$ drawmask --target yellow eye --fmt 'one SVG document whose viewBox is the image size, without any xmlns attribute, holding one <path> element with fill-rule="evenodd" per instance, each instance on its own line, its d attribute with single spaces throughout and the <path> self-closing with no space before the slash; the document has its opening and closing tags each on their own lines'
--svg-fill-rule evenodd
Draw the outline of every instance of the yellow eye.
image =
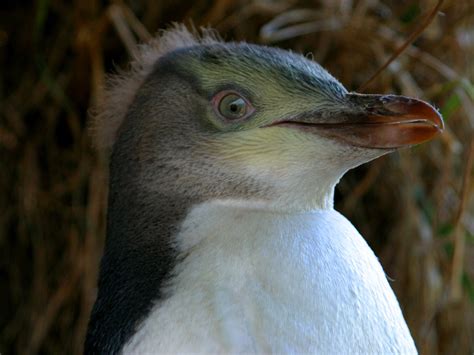
<svg viewBox="0 0 474 355">
<path fill-rule="evenodd" d="M 224 118 L 233 119 L 238 119 L 244 117 L 247 111 L 247 104 L 243 98 L 235 94 L 230 93 L 232 94 L 228 94 L 222 98 L 219 104 L 219 111 Z"/>
<path fill-rule="evenodd" d="M 216 113 L 223 118 L 230 121 L 235 120 L 243 119 L 249 117 L 255 110 L 248 100 L 236 92 L 227 90 L 220 92 L 216 94 L 212 100 L 212 104 Z"/>
</svg>

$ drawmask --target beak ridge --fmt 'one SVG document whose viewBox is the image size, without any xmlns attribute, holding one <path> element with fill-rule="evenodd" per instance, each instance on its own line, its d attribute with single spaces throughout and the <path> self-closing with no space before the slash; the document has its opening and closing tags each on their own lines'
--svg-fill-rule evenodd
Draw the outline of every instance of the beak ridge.
<svg viewBox="0 0 474 355">
<path fill-rule="evenodd" d="M 440 114 L 432 105 L 424 101 L 410 97 L 394 95 L 374 95 L 352 94 L 348 94 L 349 100 L 361 108 L 368 117 L 372 118 L 374 123 L 393 122 L 421 121 L 432 124 L 437 127 L 441 132 L 444 128 L 444 123 Z"/>
</svg>

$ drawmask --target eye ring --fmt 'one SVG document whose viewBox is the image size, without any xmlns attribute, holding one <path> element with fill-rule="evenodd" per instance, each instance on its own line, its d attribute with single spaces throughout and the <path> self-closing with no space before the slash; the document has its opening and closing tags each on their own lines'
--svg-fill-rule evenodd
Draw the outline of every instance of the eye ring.
<svg viewBox="0 0 474 355">
<path fill-rule="evenodd" d="M 255 109 L 249 101 L 241 94 L 235 91 L 231 90 L 223 90 L 214 96 L 211 101 L 214 112 L 222 119 L 229 121 L 238 121 L 246 119 L 254 113 Z"/>
</svg>

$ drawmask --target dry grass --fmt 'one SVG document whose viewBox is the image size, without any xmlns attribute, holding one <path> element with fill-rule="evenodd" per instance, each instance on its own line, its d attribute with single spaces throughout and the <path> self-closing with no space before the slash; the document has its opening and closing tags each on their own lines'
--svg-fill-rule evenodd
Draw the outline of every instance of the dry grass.
<svg viewBox="0 0 474 355">
<path fill-rule="evenodd" d="M 357 89 L 397 50 L 436 5 L 435 1 L 324 0 L 316 1 L 282 0 L 273 2 L 260 0 L 182 1 L 116 1 L 108 5 L 96 0 L 63 2 L 58 0 L 41 0 L 28 4 L 6 0 L 0 11 L 0 276 L 4 291 L 0 299 L 0 350 L 1 354 L 80 353 L 89 311 L 95 296 L 97 267 L 103 244 L 107 169 L 103 157 L 93 151 L 86 127 L 88 109 L 100 98 L 105 73 L 127 62 L 137 43 L 148 39 L 150 34 L 174 21 L 215 26 L 225 38 L 271 44 L 305 53 L 309 52 L 350 89 Z M 474 352 L 474 209 L 472 167 L 474 156 L 474 2 L 446 0 L 432 22 L 412 45 L 367 86 L 367 92 L 398 93 L 423 97 L 441 108 L 447 124 L 446 133 L 436 141 L 380 159 L 348 174 L 338 187 L 337 205 L 358 227 L 380 257 L 398 295 L 420 351 L 424 354 L 466 354 Z"/>
</svg>

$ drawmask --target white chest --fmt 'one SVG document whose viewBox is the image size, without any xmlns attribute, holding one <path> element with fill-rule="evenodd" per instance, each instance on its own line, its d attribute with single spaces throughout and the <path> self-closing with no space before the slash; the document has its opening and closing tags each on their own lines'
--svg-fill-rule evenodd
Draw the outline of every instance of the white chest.
<svg viewBox="0 0 474 355">
<path fill-rule="evenodd" d="M 261 210 L 226 206 L 216 203 L 202 205 L 194 209 L 185 220 L 177 240 L 179 250 L 187 256 L 177 269 L 175 278 L 169 287 L 170 297 L 156 305 L 154 309 L 124 349 L 124 353 L 298 353 L 340 354 L 349 353 L 416 353 L 415 347 L 396 300 L 378 260 L 361 236 L 345 218 L 333 209 L 303 214 L 280 214 Z"/>
</svg>

